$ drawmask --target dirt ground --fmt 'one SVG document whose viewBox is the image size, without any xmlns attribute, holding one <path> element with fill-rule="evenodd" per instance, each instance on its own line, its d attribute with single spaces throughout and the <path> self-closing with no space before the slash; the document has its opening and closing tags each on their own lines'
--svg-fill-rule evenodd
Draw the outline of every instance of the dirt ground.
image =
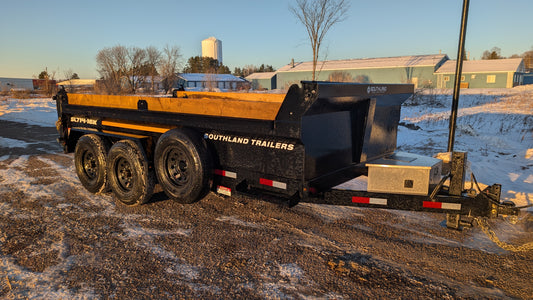
<svg viewBox="0 0 533 300">
<path fill-rule="evenodd" d="M 420 298 L 426 299 L 485 298 L 496 299 L 533 298 L 533 251 L 510 252 L 500 249 L 476 227 L 461 231 L 448 230 L 442 225 L 445 215 L 319 205 L 302 203 L 291 208 L 271 200 L 245 197 L 222 197 L 212 193 L 198 203 L 183 205 L 170 200 L 159 191 L 147 205 L 127 207 L 118 203 L 109 195 L 93 195 L 83 189 L 74 172 L 73 156 L 60 153 L 55 143 L 55 136 L 46 129 L 26 126 L 25 133 L 41 137 L 31 149 L 0 148 L 0 216 L 0 299 L 51 298 L 184 299 L 307 299 Z M 497 232 L 506 234 L 506 241 L 517 244 L 533 241 L 533 217 L 525 215 L 514 225 L 502 220 L 494 220 L 489 223 Z M 7 137 L 6 127 L 18 125 L 2 122 L 0 136 Z"/>
</svg>

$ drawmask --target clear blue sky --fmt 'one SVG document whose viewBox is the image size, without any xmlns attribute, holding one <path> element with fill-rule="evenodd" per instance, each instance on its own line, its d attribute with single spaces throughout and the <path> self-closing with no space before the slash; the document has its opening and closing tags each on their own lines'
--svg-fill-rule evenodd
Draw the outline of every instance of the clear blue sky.
<svg viewBox="0 0 533 300">
<path fill-rule="evenodd" d="M 155 0 L 147 1 L 127 0 L 45 0 L 0 0 L 0 77 L 32 78 L 46 68 L 61 79 L 69 68 L 83 78 L 97 78 L 95 56 L 100 49 L 117 45 L 142 47 L 155 46 L 161 49 L 167 44 L 180 46 L 184 64 L 190 56 L 201 55 L 201 41 L 211 36 L 221 39 L 223 46 L 223 63 L 232 69 L 246 65 L 268 64 L 278 68 L 289 63 L 292 57 L 297 61 L 310 61 L 312 56 L 305 29 L 288 10 L 294 0 L 194 0 Z M 324 40 L 321 59 L 345 59 L 443 53 L 448 54 L 452 59 L 456 57 L 462 6 L 462 0 L 368 0 L 364 1 L 352 0 L 347 20 L 333 27 Z M 496 46 L 502 49 L 502 55 L 520 54 L 533 48 L 533 24 L 531 20 L 533 0 L 471 0 L 466 45 L 472 59 L 479 59 L 484 51 Z"/>
</svg>

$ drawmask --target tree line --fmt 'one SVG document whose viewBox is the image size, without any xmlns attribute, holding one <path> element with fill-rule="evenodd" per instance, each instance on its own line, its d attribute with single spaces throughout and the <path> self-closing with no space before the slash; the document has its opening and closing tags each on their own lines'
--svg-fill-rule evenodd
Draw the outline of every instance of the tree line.
<svg viewBox="0 0 533 300">
<path fill-rule="evenodd" d="M 146 48 L 117 46 L 100 49 L 96 55 L 97 69 L 100 75 L 100 88 L 111 94 L 135 93 L 141 88 L 146 92 L 155 92 L 157 89 L 154 78 L 159 77 L 166 92 L 168 92 L 173 88 L 179 72 L 186 73 L 232 74 L 229 68 L 212 57 L 191 56 L 184 67 L 180 69 L 182 62 L 182 56 L 178 46 L 165 46 L 161 51 L 152 45 Z M 259 67 L 248 65 L 242 68 L 236 67 L 232 75 L 240 77 L 245 77 L 255 72 L 271 72 L 275 69 L 269 65 L 263 64 Z"/>
<path fill-rule="evenodd" d="M 161 50 L 153 46 L 145 48 L 134 47 L 127 47 L 120 45 L 109 47 L 99 50 L 96 56 L 97 70 L 101 77 L 101 81 L 102 89 L 111 94 L 134 93 L 141 87 L 152 92 L 156 90 L 154 77 L 159 76 L 162 80 L 163 87 L 167 92 L 171 89 L 175 80 L 181 58 L 181 53 L 178 46 L 166 46 Z"/>
<path fill-rule="evenodd" d="M 507 58 L 522 58 L 524 62 L 525 66 L 526 69 L 533 70 L 533 48 L 532 46 L 531 50 L 525 51 L 524 53 L 520 54 L 514 54 Z M 505 57 L 501 55 L 501 49 L 498 47 L 493 47 L 492 49 L 484 51 L 481 58 L 483 60 L 503 59 L 507 57 Z"/>
<path fill-rule="evenodd" d="M 238 77 L 246 77 L 254 73 L 261 72 L 273 72 L 276 70 L 270 65 L 261 64 L 260 66 L 249 65 L 245 65 L 244 67 L 235 67 L 233 72 L 226 66 L 222 64 L 217 60 L 213 58 L 209 57 L 204 57 L 196 56 L 188 59 L 187 64 L 183 69 L 182 73 L 200 73 L 223 74 L 232 74 Z"/>
</svg>

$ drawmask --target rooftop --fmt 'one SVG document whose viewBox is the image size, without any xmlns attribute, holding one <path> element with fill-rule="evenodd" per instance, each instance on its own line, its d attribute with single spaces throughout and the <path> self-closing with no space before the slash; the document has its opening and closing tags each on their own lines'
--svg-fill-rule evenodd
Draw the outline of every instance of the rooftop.
<svg viewBox="0 0 533 300">
<path fill-rule="evenodd" d="M 231 74 L 220 74 L 200 73 L 182 73 L 177 76 L 187 81 L 215 81 L 220 82 L 224 81 L 229 82 L 242 82 L 247 81 L 239 77 L 235 76 Z"/>
<path fill-rule="evenodd" d="M 317 62 L 317 69 L 326 70 L 357 69 L 382 68 L 401 67 L 412 67 L 416 66 L 420 67 L 425 66 L 435 66 L 444 60 L 448 59 L 447 54 L 437 54 L 435 55 L 419 55 L 395 57 L 375 58 L 355 59 L 341 60 L 321 61 Z M 278 72 L 295 72 L 308 71 L 312 70 L 312 61 L 307 62 L 302 62 L 294 63 L 294 67 L 291 63 L 279 69 Z"/>
<path fill-rule="evenodd" d="M 525 72 L 524 67 L 522 63 L 522 58 L 514 58 L 510 59 L 481 60 L 465 61 L 463 62 L 462 73 L 490 72 Z M 444 63 L 435 73 L 442 74 L 454 74 L 456 66 L 456 60 L 449 60 Z"/>
<path fill-rule="evenodd" d="M 95 85 L 96 80 L 94 79 L 70 79 L 72 80 L 68 80 L 57 83 L 56 85 L 59 86 L 63 85 L 64 86 L 72 86 L 91 85 Z"/>
<path fill-rule="evenodd" d="M 278 72 L 258 72 L 251 74 L 244 78 L 247 80 L 260 79 L 270 79 Z"/>
</svg>

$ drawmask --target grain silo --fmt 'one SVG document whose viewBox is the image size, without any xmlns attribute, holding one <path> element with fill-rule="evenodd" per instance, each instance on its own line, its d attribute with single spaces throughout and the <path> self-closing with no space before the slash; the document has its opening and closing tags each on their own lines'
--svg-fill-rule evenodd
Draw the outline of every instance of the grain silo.
<svg viewBox="0 0 533 300">
<path fill-rule="evenodd" d="M 214 37 L 209 38 L 202 41 L 202 56 L 205 57 L 211 57 L 217 60 L 221 65 L 222 63 L 222 41 L 219 40 Z"/>
</svg>

